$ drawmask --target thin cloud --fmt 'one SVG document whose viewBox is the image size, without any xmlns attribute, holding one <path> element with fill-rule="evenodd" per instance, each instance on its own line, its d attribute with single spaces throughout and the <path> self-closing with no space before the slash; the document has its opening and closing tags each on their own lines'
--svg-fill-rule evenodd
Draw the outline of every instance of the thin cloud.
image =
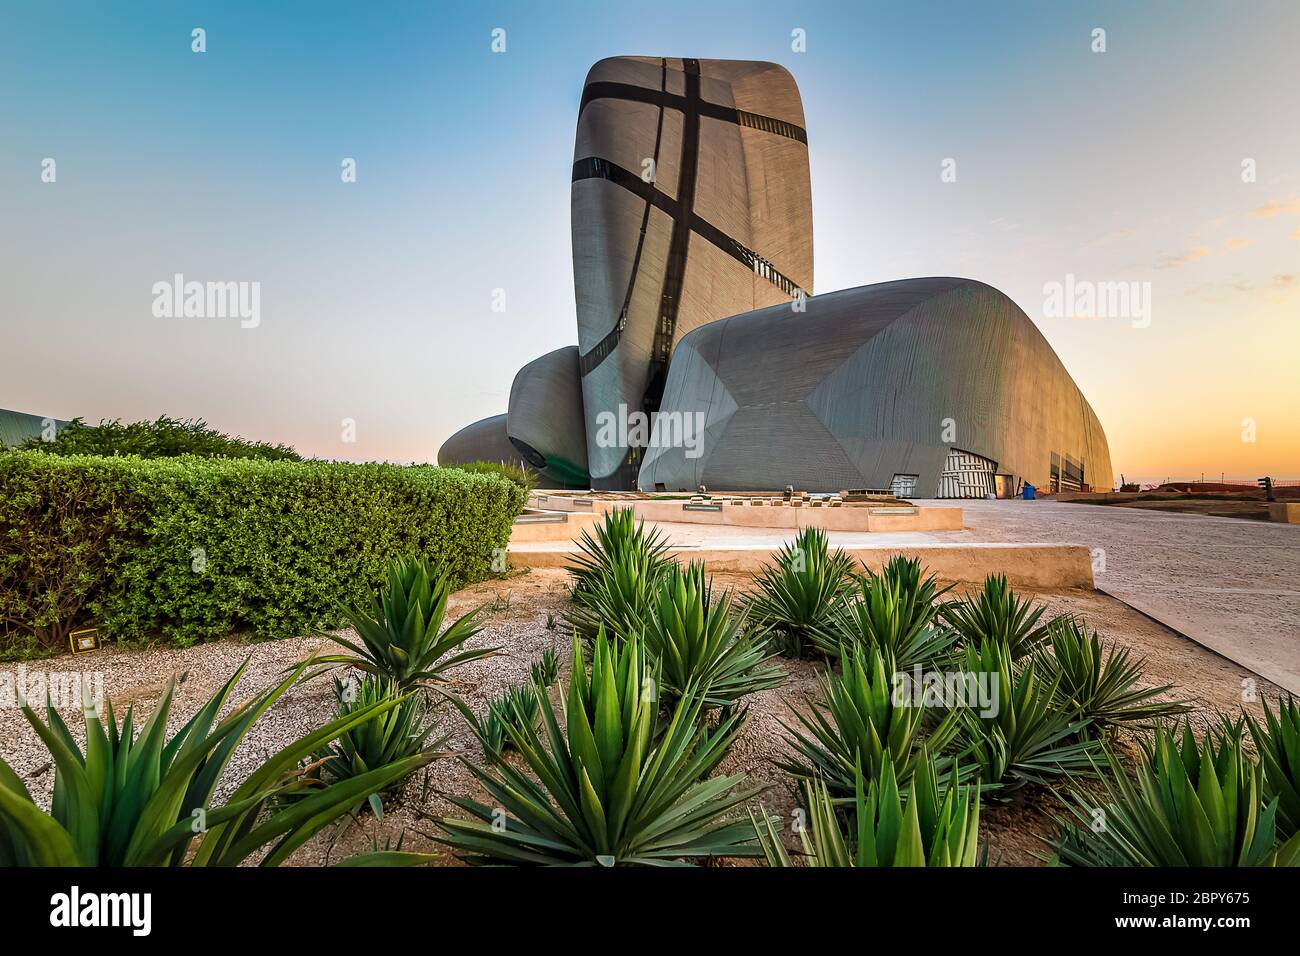
<svg viewBox="0 0 1300 956">
<path fill-rule="evenodd" d="M 1085 243 L 1083 248 L 1097 248 L 1131 240 L 1138 236 L 1137 229 L 1125 228 L 1106 233 L 1096 237 Z"/>
<path fill-rule="evenodd" d="M 1234 238 L 1226 240 L 1225 245 L 1226 250 L 1230 252 L 1238 250 L 1249 246 L 1253 244 L 1253 240 L 1242 238 Z"/>
<path fill-rule="evenodd" d="M 1294 198 L 1284 201 L 1272 197 L 1266 204 L 1251 211 L 1250 215 L 1255 218 L 1271 219 L 1279 216 L 1300 215 L 1300 198 Z"/>
<path fill-rule="evenodd" d="M 1226 289 L 1234 292 L 1259 296 L 1267 295 L 1270 288 L 1274 290 L 1284 290 L 1297 287 L 1297 275 L 1293 273 L 1277 273 L 1272 276 L 1271 281 L 1260 285 L 1246 278 L 1239 276 L 1226 283 Z M 1195 291 L 1201 291 L 1207 287 L 1198 287 Z"/>
<path fill-rule="evenodd" d="M 1175 268 L 1195 262 L 1210 255 L 1212 250 L 1206 246 L 1198 246 L 1181 255 L 1167 255 L 1157 264 L 1157 268 Z"/>
</svg>

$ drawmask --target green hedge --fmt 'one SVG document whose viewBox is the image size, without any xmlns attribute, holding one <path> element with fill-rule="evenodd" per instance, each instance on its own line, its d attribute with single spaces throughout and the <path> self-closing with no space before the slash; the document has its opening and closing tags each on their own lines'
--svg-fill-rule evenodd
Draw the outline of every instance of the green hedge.
<svg viewBox="0 0 1300 956">
<path fill-rule="evenodd" d="M 34 639 L 48 647 L 65 646 L 67 628 L 94 622 L 106 637 L 121 639 L 164 638 L 182 645 L 239 631 L 262 637 L 290 636 L 340 624 L 338 605 L 365 599 L 382 583 L 384 563 L 393 556 L 426 556 L 444 561 L 460 584 L 489 575 L 495 551 L 507 545 L 511 524 L 526 500 L 520 486 L 502 477 L 427 466 L 181 458 L 148 460 L 131 457 L 62 456 L 16 450 L 0 455 L 0 653 Z"/>
<path fill-rule="evenodd" d="M 502 462 L 476 461 L 452 466 L 458 470 L 476 474 L 495 474 L 508 479 L 521 487 L 526 494 L 532 492 L 537 483 L 537 476 L 535 472 L 520 466 Z"/>
<path fill-rule="evenodd" d="M 21 449 L 63 455 L 137 456 L 147 458 L 193 456 L 229 458 L 302 461 L 301 456 L 289 446 L 252 441 L 224 434 L 210 427 L 201 419 L 173 419 L 164 415 L 155 421 L 124 423 L 119 420 L 103 421 L 93 427 L 78 417 L 61 425 L 52 439 L 47 441 L 43 436 L 35 436 L 22 443 Z"/>
</svg>

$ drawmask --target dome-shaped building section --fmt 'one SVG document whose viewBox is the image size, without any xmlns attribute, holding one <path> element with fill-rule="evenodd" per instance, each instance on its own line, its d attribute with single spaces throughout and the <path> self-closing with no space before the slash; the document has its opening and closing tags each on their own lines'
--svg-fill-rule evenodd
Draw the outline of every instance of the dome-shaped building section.
<svg viewBox="0 0 1300 956">
<path fill-rule="evenodd" d="M 481 461 L 504 463 L 520 466 L 526 465 L 524 458 L 511 443 L 507 435 L 505 413 L 477 421 L 460 429 L 445 441 L 438 451 L 438 465 L 451 466 Z"/>
<path fill-rule="evenodd" d="M 587 463 L 587 448 L 581 387 L 578 370 L 578 350 L 576 346 L 568 346 L 548 353 L 525 365 L 516 375 L 511 388 L 506 425 L 509 440 L 516 450 L 539 474 L 541 487 L 551 488 L 588 489 L 590 485 Z"/>
<path fill-rule="evenodd" d="M 702 430 L 702 442 L 648 448 L 638 480 L 641 490 L 690 490 L 701 484 L 717 490 L 771 489 L 791 485 L 810 492 L 862 488 L 889 490 L 906 497 L 974 497 L 1015 495 L 1026 482 L 1045 489 L 1113 486 L 1107 441 L 1095 413 L 1033 321 L 1003 293 L 978 281 L 958 278 L 922 278 L 889 282 L 810 297 L 802 314 L 780 305 L 722 319 L 691 332 L 678 344 L 667 379 L 661 413 L 669 415 L 661 432 Z"/>
</svg>

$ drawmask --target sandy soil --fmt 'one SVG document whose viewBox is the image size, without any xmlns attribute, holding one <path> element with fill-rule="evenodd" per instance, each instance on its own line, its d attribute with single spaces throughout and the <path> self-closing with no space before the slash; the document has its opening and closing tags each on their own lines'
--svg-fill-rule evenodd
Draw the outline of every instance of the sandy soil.
<svg viewBox="0 0 1300 956">
<path fill-rule="evenodd" d="M 179 677 L 170 725 L 174 731 L 222 684 L 246 656 L 250 663 L 236 696 L 243 698 L 279 680 L 284 668 L 325 644 L 322 638 L 302 638 L 251 644 L 231 639 L 184 649 L 162 647 L 146 650 L 107 649 L 91 657 L 62 657 L 32 665 L 51 670 L 94 669 L 104 673 L 105 692 L 117 708 L 133 703 L 141 713 L 154 706 L 169 678 Z M 570 666 L 570 644 L 559 625 L 548 628 L 548 618 L 557 622 L 568 601 L 567 576 L 560 570 L 532 570 L 473 586 L 453 596 L 452 613 L 459 615 L 477 604 L 489 604 L 484 630 L 472 643 L 502 648 L 497 656 L 465 665 L 458 672 L 462 694 L 478 712 L 509 684 L 525 679 L 530 664 L 549 647 L 558 651 L 564 681 Z M 481 748 L 458 714 L 444 706 L 439 720 L 450 735 L 448 754 L 414 776 L 389 800 L 382 823 L 368 814 L 323 832 L 295 855 L 293 863 L 311 865 L 337 861 L 405 832 L 407 849 L 436 851 L 434 819 L 456 812 L 446 794 L 484 796 L 462 760 L 481 762 Z M 1148 657 L 1147 677 L 1150 684 L 1173 683 L 1199 706 L 1237 712 L 1248 672 L 1099 592 L 1035 595 L 1055 611 L 1082 615 L 1106 636 Z M 721 768 L 725 772 L 743 771 L 768 788 L 760 798 L 767 810 L 787 817 L 795 806 L 795 789 L 772 761 L 786 752 L 780 722 L 814 690 L 819 664 L 786 661 L 790 677 L 782 688 L 752 696 L 747 724 Z M 234 756 L 221 797 L 279 747 L 330 718 L 334 697 L 328 676 L 291 689 L 254 728 Z M 1042 837 L 1051 833 L 1053 808 L 1051 795 L 1032 791 L 1011 807 L 988 807 L 981 822 L 993 862 L 1005 865 L 1036 865 L 1033 853 L 1043 851 Z M 48 804 L 53 774 L 43 767 L 48 757 L 18 710 L 0 710 L 0 753 L 27 782 L 37 801 Z M 743 576 L 717 575 L 716 586 L 744 589 L 751 583 Z M 79 715 L 64 714 L 75 734 L 81 735 Z M 1256 690 L 1273 697 L 1278 690 L 1261 679 Z"/>
</svg>

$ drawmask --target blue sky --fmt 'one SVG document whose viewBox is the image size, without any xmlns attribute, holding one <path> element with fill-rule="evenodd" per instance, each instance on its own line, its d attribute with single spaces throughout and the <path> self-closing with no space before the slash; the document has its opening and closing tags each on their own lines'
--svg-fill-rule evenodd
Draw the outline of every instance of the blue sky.
<svg viewBox="0 0 1300 956">
<path fill-rule="evenodd" d="M 604 55 L 641 54 L 774 60 L 790 68 L 803 94 L 811 147 L 817 292 L 916 275 L 968 275 L 1004 289 L 1039 324 L 1103 420 L 1117 471 L 1148 479 L 1208 472 L 1300 474 L 1300 73 L 1300 5 L 1293 3 L 669 3 L 41 3 L 0 8 L 0 253 L 5 264 L 0 337 L 0 406 L 69 418 L 199 416 L 224 429 L 341 459 L 432 460 L 441 441 L 466 422 L 503 411 L 514 370 L 543 352 L 576 341 L 569 231 L 569 178 L 578 100 L 587 67 Z M 190 278 L 261 282 L 261 325 L 242 330 L 237 320 L 155 318 L 151 286 L 179 272 Z M 1066 278 L 1152 283 L 1151 325 L 1045 316 L 1043 285 Z M 358 182 L 340 182 L 343 158 L 357 160 Z M 207 30 L 207 53 L 191 52 L 192 28 Z M 955 158 L 957 182 L 940 182 L 940 163 Z M 491 30 L 506 30 L 506 53 L 491 52 Z M 44 158 L 56 159 L 57 182 L 41 182 Z M 1095 27 L 1106 29 L 1106 53 L 1091 51 Z M 342 441 L 342 419 L 356 420 L 356 443 Z M 793 29 L 806 31 L 807 52 L 791 51 Z M 491 311 L 496 288 L 506 290 L 506 312 Z M 1241 181 L 1245 158 L 1255 160 L 1256 180 Z"/>
</svg>

